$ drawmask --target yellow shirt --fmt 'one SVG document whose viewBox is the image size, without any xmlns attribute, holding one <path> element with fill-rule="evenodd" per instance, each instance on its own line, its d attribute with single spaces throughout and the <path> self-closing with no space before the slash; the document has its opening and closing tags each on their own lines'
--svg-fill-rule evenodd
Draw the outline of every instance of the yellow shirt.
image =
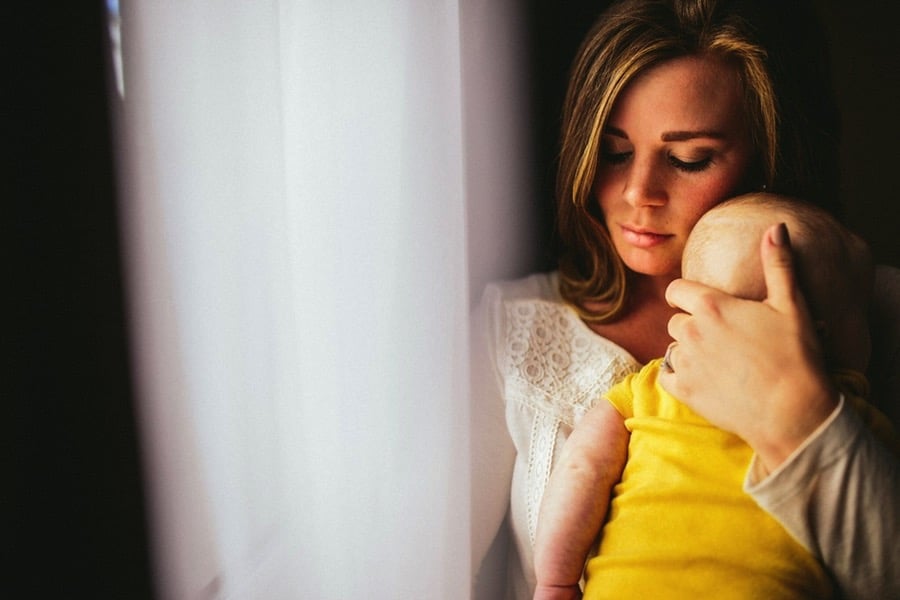
<svg viewBox="0 0 900 600">
<path fill-rule="evenodd" d="M 606 396 L 625 419 L 625 427 L 631 432 L 627 463 L 620 482 L 614 489 L 608 519 L 602 531 L 599 551 L 587 562 L 584 600 L 636 598 L 741 598 L 814 598 L 821 599 L 834 597 L 832 581 L 821 564 L 743 491 L 742 485 L 753 451 L 738 437 L 714 427 L 656 384 L 660 360 L 655 360 L 611 389 Z"/>
</svg>

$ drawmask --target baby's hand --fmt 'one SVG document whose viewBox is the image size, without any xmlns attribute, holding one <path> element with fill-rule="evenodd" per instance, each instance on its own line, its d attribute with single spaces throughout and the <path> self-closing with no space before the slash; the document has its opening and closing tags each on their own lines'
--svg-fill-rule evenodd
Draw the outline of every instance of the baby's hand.
<svg viewBox="0 0 900 600">
<path fill-rule="evenodd" d="M 582 594 L 578 585 L 566 586 L 558 586 L 537 584 L 533 600 L 581 600 Z"/>
</svg>

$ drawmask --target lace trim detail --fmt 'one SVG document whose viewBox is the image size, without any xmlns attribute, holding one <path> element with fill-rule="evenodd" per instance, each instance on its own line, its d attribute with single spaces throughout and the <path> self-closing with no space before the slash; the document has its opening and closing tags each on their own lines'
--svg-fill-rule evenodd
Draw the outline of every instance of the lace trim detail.
<svg viewBox="0 0 900 600">
<path fill-rule="evenodd" d="M 559 303 L 530 300 L 506 301 L 505 307 L 508 326 L 503 368 L 507 383 L 507 399 L 525 402 L 542 411 L 547 411 L 571 427 L 600 395 L 614 383 L 638 367 L 635 361 L 621 348 L 590 331 L 570 309 Z"/>
<path fill-rule="evenodd" d="M 548 483 L 553 464 L 557 436 L 560 426 L 560 421 L 551 417 L 542 411 L 536 411 L 532 425 L 530 451 L 528 459 L 527 510 L 528 529 L 531 545 L 535 543 L 537 520 L 542 497 Z M 536 449 L 543 450 L 538 453 Z"/>
</svg>

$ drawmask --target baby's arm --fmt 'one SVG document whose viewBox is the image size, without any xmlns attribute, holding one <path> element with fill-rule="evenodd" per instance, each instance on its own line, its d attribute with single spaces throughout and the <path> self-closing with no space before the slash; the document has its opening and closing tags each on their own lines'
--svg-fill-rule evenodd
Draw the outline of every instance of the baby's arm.
<svg viewBox="0 0 900 600">
<path fill-rule="evenodd" d="M 602 400 L 580 420 L 564 446 L 560 459 L 553 471 L 542 501 L 537 527 L 534 554 L 537 583 L 534 600 L 568 600 L 582 597 L 578 585 L 588 553 L 605 519 L 612 488 L 619 480 L 626 460 L 629 434 L 624 425 L 622 417 L 608 401 Z"/>
</svg>

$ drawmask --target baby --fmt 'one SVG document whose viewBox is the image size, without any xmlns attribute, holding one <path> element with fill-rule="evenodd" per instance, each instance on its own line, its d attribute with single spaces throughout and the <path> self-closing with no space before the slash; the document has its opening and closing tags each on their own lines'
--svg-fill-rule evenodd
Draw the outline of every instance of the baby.
<svg viewBox="0 0 900 600">
<path fill-rule="evenodd" d="M 564 447 L 543 499 L 535 544 L 536 600 L 580 598 L 579 579 L 585 574 L 584 598 L 830 598 L 837 593 L 824 566 L 744 492 L 745 478 L 754 461 L 752 449 L 735 435 L 716 428 L 666 392 L 656 381 L 664 360 L 655 360 L 611 389 L 580 421 Z M 852 402 L 869 425 L 893 448 L 897 443 L 888 421 L 863 400 L 869 388 L 864 373 L 870 353 L 866 315 L 873 268 L 865 244 L 822 210 L 796 200 L 769 194 L 752 194 L 729 200 L 706 213 L 694 227 L 683 254 L 682 276 L 746 299 L 761 300 L 767 296 L 759 252 L 763 233 L 774 224 L 785 223 L 790 234 L 799 282 L 819 334 L 827 366 L 845 402 Z"/>
</svg>

